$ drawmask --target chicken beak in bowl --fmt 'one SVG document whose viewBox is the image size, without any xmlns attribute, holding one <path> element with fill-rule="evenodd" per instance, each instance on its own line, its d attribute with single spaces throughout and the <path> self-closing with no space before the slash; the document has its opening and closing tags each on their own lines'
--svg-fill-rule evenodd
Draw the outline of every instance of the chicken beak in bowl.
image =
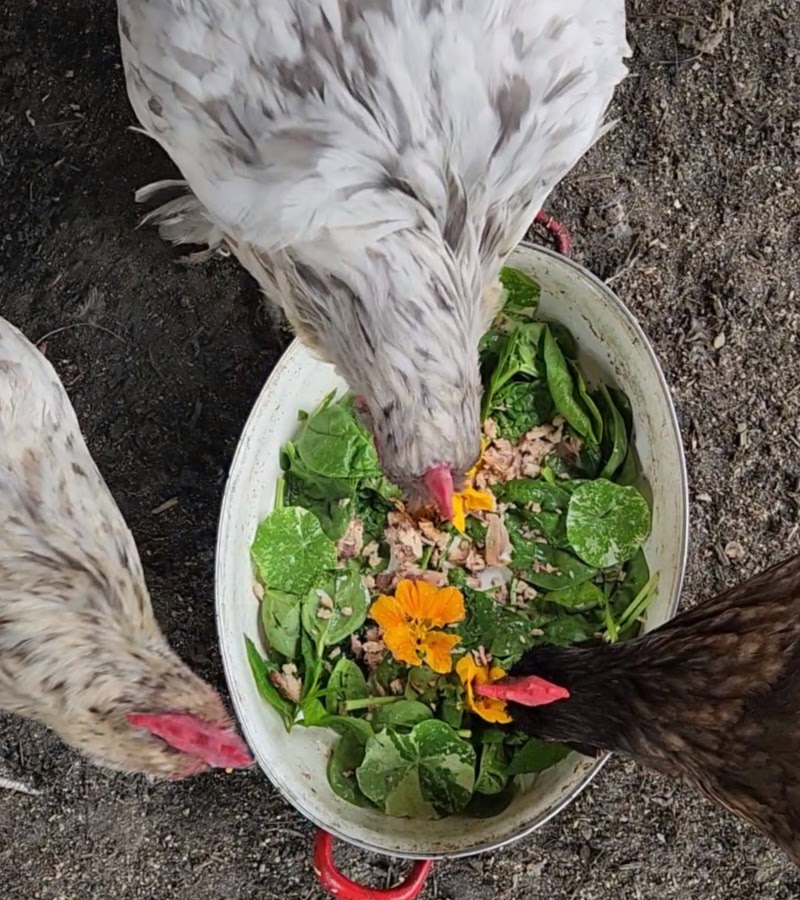
<svg viewBox="0 0 800 900">
<path fill-rule="evenodd" d="M 442 464 L 429 468 L 422 476 L 422 482 L 427 492 L 434 504 L 441 518 L 446 521 L 452 520 L 455 514 L 453 501 L 454 493 L 454 487 L 453 476 L 449 466 Z"/>
<path fill-rule="evenodd" d="M 499 699 L 529 707 L 533 707 L 547 705 L 560 700 L 569 699 L 570 693 L 567 689 L 553 684 L 537 676 L 514 677 L 512 676 L 492 684 L 475 686 L 478 695 L 490 698 Z"/>
</svg>

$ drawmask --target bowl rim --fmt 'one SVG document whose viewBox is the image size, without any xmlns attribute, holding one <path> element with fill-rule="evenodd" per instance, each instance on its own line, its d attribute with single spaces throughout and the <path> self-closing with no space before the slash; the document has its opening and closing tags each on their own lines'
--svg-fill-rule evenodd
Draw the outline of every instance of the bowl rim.
<svg viewBox="0 0 800 900">
<path fill-rule="evenodd" d="M 597 288 L 627 323 L 646 352 L 666 401 L 669 415 L 669 426 L 677 445 L 679 467 L 678 478 L 683 510 L 680 523 L 677 578 L 675 590 L 668 607 L 668 621 L 677 614 L 685 579 L 689 549 L 689 492 L 686 456 L 679 423 L 668 383 L 651 343 L 635 316 L 608 285 L 582 265 L 552 249 L 524 240 L 515 247 L 535 251 L 573 269 L 577 274 Z M 345 834 L 338 824 L 325 823 L 309 813 L 272 781 L 267 773 L 261 770 L 285 801 L 318 828 L 328 832 L 338 839 L 366 851 L 410 860 L 463 858 L 500 849 L 528 836 L 550 822 L 583 793 L 605 767 L 611 754 L 606 753 L 593 762 L 579 784 L 558 799 L 541 819 L 502 839 L 490 840 L 463 850 L 420 852 L 411 851 L 393 854 L 364 840 Z M 222 636 L 222 548 L 228 522 L 233 519 L 231 482 L 239 467 L 240 458 L 243 453 L 243 440 L 258 409 L 270 391 L 283 366 L 303 346 L 298 338 L 294 338 L 274 366 L 254 403 L 242 429 L 228 471 L 220 510 L 215 547 L 214 583 L 216 627 L 225 678 L 240 728 L 248 739 L 248 717 L 240 710 L 236 692 L 231 689 L 229 672 L 234 667 L 231 652 Z"/>
</svg>

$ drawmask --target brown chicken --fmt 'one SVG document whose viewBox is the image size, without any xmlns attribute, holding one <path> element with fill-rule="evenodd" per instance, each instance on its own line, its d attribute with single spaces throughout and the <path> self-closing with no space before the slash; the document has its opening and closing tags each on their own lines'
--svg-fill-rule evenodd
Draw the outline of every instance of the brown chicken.
<svg viewBox="0 0 800 900">
<path fill-rule="evenodd" d="M 657 630 L 628 643 L 567 648 L 543 647 L 529 652 L 505 681 L 479 689 L 485 695 L 506 699 L 517 725 L 533 737 L 563 742 L 586 754 L 617 750 L 660 772 L 681 777 L 704 795 L 756 826 L 800 865 L 800 555 L 680 615 Z"/>
<path fill-rule="evenodd" d="M 242 739 L 235 732 L 217 693 L 188 669 L 167 644 L 155 621 L 136 545 L 83 440 L 73 408 L 51 364 L 12 326 L 0 317 L 0 709 L 29 717 L 55 730 L 65 742 L 87 754 L 94 763 L 114 769 L 176 779 L 215 766 L 230 768 L 249 765 L 252 760 Z M 0 779 L 0 787 L 21 788 L 9 779 Z"/>
</svg>

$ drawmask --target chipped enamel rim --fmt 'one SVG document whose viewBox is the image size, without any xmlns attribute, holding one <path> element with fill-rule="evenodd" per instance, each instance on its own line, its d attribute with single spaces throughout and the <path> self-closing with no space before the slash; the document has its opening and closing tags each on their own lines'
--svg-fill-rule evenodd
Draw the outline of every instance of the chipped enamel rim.
<svg viewBox="0 0 800 900">
<path fill-rule="evenodd" d="M 287 736 L 277 714 L 260 699 L 247 664 L 244 641 L 245 632 L 259 645 L 257 601 L 252 590 L 253 579 L 249 548 L 258 523 L 272 509 L 280 446 L 296 432 L 298 409 L 313 409 L 330 390 L 345 387 L 332 368 L 313 358 L 297 340 L 292 343 L 272 372 L 250 414 L 232 462 L 221 509 L 216 558 L 216 615 L 224 669 L 237 716 L 258 764 L 288 802 L 321 829 L 366 850 L 411 859 L 468 856 L 504 846 L 542 827 L 576 798 L 600 772 L 608 757 L 591 761 L 574 753 L 547 772 L 521 780 L 521 791 L 504 813 L 490 819 L 450 818 L 433 822 L 392 818 L 348 804 L 330 791 L 325 775 L 326 760 L 336 737 L 321 729 L 296 728 Z M 653 531 L 644 548 L 652 569 L 660 571 L 659 593 L 646 618 L 645 629 L 649 631 L 676 615 L 683 581 L 688 549 L 688 481 L 680 431 L 667 383 L 651 346 L 637 321 L 608 287 L 581 266 L 549 250 L 523 243 L 513 253 L 508 263 L 530 273 L 542 285 L 541 318 L 564 322 L 576 337 L 581 365 L 589 380 L 598 375 L 627 391 L 634 410 L 635 444 L 653 506 Z"/>
</svg>

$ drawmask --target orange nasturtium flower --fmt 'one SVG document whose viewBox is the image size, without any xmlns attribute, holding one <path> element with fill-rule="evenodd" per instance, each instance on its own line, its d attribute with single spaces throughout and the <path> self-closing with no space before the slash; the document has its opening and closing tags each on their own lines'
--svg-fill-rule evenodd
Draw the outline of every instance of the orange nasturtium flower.
<svg viewBox="0 0 800 900">
<path fill-rule="evenodd" d="M 460 640 L 460 636 L 447 633 L 438 629 L 462 621 L 466 614 L 462 592 L 453 587 L 438 588 L 425 582 L 403 579 L 398 584 L 394 596 L 381 595 L 370 608 L 369 616 L 383 628 L 383 641 L 388 649 L 398 661 L 414 666 L 419 666 L 424 662 L 437 674 L 448 674 L 452 669 L 451 651 Z"/>
<path fill-rule="evenodd" d="M 456 671 L 464 686 L 465 692 L 465 706 L 467 710 L 476 714 L 486 721 L 499 724 L 511 722 L 511 717 L 507 711 L 506 702 L 499 699 L 480 696 L 475 694 L 475 686 L 490 684 L 506 676 L 503 668 L 477 664 L 471 653 L 467 653 L 456 665 Z"/>
<path fill-rule="evenodd" d="M 452 521 L 454 526 L 459 532 L 463 533 L 466 526 L 466 516 L 468 512 L 480 510 L 491 511 L 495 509 L 495 498 L 489 491 L 479 490 L 473 487 L 474 479 L 480 462 L 467 473 L 464 489 L 453 494 L 453 505 L 454 515 Z"/>
</svg>

